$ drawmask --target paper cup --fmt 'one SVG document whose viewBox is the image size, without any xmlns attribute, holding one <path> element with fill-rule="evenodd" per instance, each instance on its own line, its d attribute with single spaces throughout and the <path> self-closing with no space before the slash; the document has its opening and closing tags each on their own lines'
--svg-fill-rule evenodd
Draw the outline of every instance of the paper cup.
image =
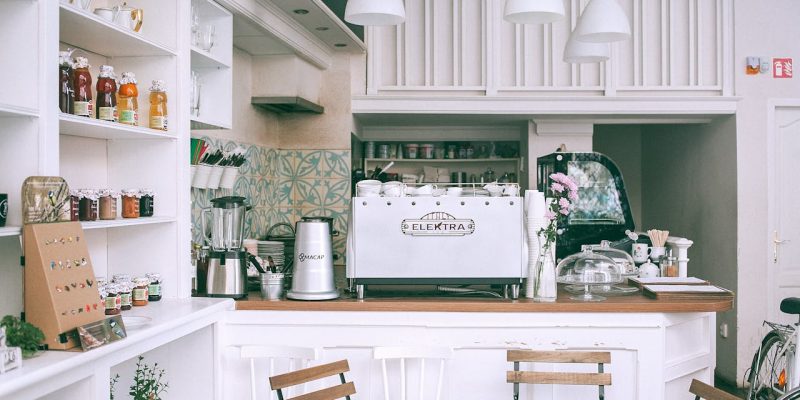
<svg viewBox="0 0 800 400">
<path fill-rule="evenodd" d="M 220 180 L 219 187 L 223 189 L 233 189 L 236 179 L 238 175 L 238 167 L 228 166 L 230 167 L 225 167 Z"/>
<path fill-rule="evenodd" d="M 200 189 L 204 189 L 207 188 L 208 181 L 211 173 L 212 167 L 207 165 L 197 165 L 196 171 L 192 180 L 192 187 Z"/>
<path fill-rule="evenodd" d="M 207 188 L 210 189 L 218 189 L 220 185 L 221 178 L 224 171 L 224 167 L 216 166 L 212 166 L 210 174 L 208 179 Z"/>
</svg>

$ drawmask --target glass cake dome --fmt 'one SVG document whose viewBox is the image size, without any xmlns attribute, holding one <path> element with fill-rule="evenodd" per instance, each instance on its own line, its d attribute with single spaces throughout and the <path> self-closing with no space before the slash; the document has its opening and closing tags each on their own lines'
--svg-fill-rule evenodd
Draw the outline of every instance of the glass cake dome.
<svg viewBox="0 0 800 400">
<path fill-rule="evenodd" d="M 615 260 L 605 255 L 594 252 L 591 246 L 584 245 L 581 252 L 568 256 L 559 263 L 556 269 L 556 278 L 558 283 L 584 286 L 584 293 L 580 295 L 571 296 L 570 299 L 582 301 L 600 301 L 605 300 L 605 297 L 591 294 L 592 286 L 603 286 L 617 284 L 623 282 L 623 275 L 620 267 Z"/>
</svg>

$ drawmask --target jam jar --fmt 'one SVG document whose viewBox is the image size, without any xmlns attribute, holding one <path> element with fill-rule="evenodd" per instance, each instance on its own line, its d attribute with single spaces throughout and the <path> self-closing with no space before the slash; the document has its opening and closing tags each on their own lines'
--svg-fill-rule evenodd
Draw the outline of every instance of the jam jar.
<svg viewBox="0 0 800 400">
<path fill-rule="evenodd" d="M 132 290 L 132 302 L 133 306 L 146 306 L 148 303 L 148 299 L 149 295 L 148 290 L 149 282 L 148 278 L 144 277 L 136 277 L 133 282 L 134 286 Z"/>
<path fill-rule="evenodd" d="M 118 283 L 132 282 L 131 276 L 128 274 L 114 274 L 111 282 Z"/>
<path fill-rule="evenodd" d="M 70 191 L 70 221 L 79 221 L 79 210 L 81 195 L 80 191 L 74 189 Z"/>
<path fill-rule="evenodd" d="M 106 285 L 106 290 L 107 294 L 105 300 L 105 315 L 115 315 L 120 314 L 121 310 L 121 305 L 120 286 L 114 283 Z"/>
<path fill-rule="evenodd" d="M 155 192 L 150 189 L 141 189 L 140 192 L 140 200 L 139 198 L 140 205 L 139 209 L 141 217 L 152 217 L 154 214 L 154 200 Z"/>
<path fill-rule="evenodd" d="M 80 191 L 79 198 L 80 196 L 79 205 L 79 221 L 96 221 L 98 218 L 98 201 L 97 192 L 93 190 L 85 189 Z"/>
<path fill-rule="evenodd" d="M 139 200 L 140 195 L 139 190 L 135 189 L 126 189 L 122 191 L 122 218 L 138 218 L 140 215 L 140 210 L 139 208 L 140 204 Z"/>
<path fill-rule="evenodd" d="M 119 293 L 121 301 L 121 310 L 130 310 L 132 307 L 132 294 L 133 284 L 129 281 L 121 283 L 117 284 L 120 288 Z"/>
<path fill-rule="evenodd" d="M 146 276 L 150 282 L 148 288 L 148 301 L 157 301 L 161 300 L 162 296 L 161 291 L 162 290 L 161 283 L 161 279 L 160 274 L 156 273 L 147 273 Z"/>
<path fill-rule="evenodd" d="M 110 189 L 103 189 L 98 192 L 98 197 L 99 219 L 104 220 L 112 220 L 116 219 L 117 213 L 117 201 L 118 193 Z"/>
</svg>

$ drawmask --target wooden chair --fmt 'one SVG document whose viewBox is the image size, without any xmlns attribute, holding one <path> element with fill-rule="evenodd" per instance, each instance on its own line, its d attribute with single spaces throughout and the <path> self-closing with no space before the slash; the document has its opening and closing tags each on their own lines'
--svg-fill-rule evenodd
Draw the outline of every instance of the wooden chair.
<svg viewBox="0 0 800 400">
<path fill-rule="evenodd" d="M 425 365 L 426 359 L 431 360 L 438 360 L 439 367 L 438 374 L 438 381 L 436 387 L 436 400 L 440 400 L 442 390 L 446 361 L 452 357 L 452 349 L 441 347 L 377 347 L 373 349 L 373 359 L 381 361 L 384 393 L 384 400 L 390 400 L 389 391 L 389 380 L 387 370 L 387 360 L 399 360 L 400 386 L 400 400 L 407 400 L 407 383 L 406 379 L 407 371 L 407 360 L 412 359 L 420 361 L 419 376 L 419 386 L 418 397 L 412 397 L 416 400 L 424 400 L 425 386 Z"/>
<path fill-rule="evenodd" d="M 294 386 L 318 380 L 335 375 L 339 376 L 341 384 L 309 393 L 294 397 L 287 400 L 333 400 L 343 398 L 350 400 L 350 396 L 356 393 L 355 387 L 353 382 L 346 382 L 344 373 L 349 371 L 349 365 L 347 359 L 335 362 L 270 377 L 269 379 L 272 390 L 277 391 L 278 399 L 284 400 L 283 389 Z"/>
<path fill-rule="evenodd" d="M 611 384 L 611 374 L 604 372 L 604 365 L 611 362 L 611 352 L 571 351 L 542 351 L 520 350 L 507 350 L 507 361 L 514 363 L 514 371 L 507 371 L 507 383 L 514 383 L 514 400 L 519 400 L 519 384 L 549 384 L 572 385 L 594 385 L 599 386 L 599 400 L 605 400 L 604 387 Z M 598 367 L 598 373 L 551 372 L 520 371 L 520 362 L 570 363 L 596 363 Z"/>
<path fill-rule="evenodd" d="M 690 393 L 696 395 L 695 400 L 705 399 L 706 400 L 742 400 L 738 397 L 730 394 L 707 384 L 696 379 L 693 379 L 690 386 L 689 391 Z"/>
<path fill-rule="evenodd" d="M 315 348 L 288 346 L 246 345 L 245 345 L 239 347 L 240 355 L 241 359 L 249 359 L 250 363 L 251 387 L 251 400 L 257 400 L 258 386 L 260 379 L 256 379 L 256 364 L 257 360 L 268 360 L 267 377 L 275 375 L 280 371 L 276 371 L 276 360 L 285 360 L 288 368 L 283 371 L 289 372 L 308 367 L 311 361 L 314 361 L 320 358 L 320 350 Z M 271 393 L 269 398 L 274 399 L 276 394 Z"/>
</svg>

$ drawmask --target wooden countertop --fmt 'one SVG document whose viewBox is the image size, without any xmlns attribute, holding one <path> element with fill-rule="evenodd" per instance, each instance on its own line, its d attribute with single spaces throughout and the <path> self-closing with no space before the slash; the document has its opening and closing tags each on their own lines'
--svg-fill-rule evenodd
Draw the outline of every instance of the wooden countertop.
<svg viewBox="0 0 800 400">
<path fill-rule="evenodd" d="M 610 296 L 603 302 L 586 302 L 570 300 L 570 295 L 559 288 L 558 300 L 553 303 L 540 303 L 524 298 L 515 301 L 505 299 L 482 297 L 456 297 L 451 295 L 445 296 L 431 292 L 415 295 L 405 294 L 400 296 L 395 293 L 367 293 L 367 298 L 363 300 L 343 297 L 335 300 L 323 301 L 295 301 L 291 300 L 271 301 L 262 300 L 259 292 L 252 292 L 247 299 L 236 301 L 236 310 L 303 311 L 362 311 L 385 312 L 552 312 L 648 313 L 723 312 L 733 309 L 733 297 L 705 299 L 701 300 L 653 299 L 639 293 L 623 296 Z"/>
</svg>

